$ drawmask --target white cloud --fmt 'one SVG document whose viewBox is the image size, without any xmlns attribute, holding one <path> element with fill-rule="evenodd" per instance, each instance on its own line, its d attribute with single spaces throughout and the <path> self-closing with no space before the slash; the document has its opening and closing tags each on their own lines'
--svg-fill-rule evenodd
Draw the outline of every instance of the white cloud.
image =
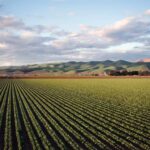
<svg viewBox="0 0 150 150">
<path fill-rule="evenodd" d="M 25 39 L 30 39 L 35 37 L 36 35 L 37 37 L 37 33 L 36 33 L 32 31 L 22 31 L 20 34 L 21 37 Z"/>
<path fill-rule="evenodd" d="M 117 30 L 127 26 L 128 24 L 134 20 L 134 17 L 130 17 L 126 18 L 115 23 L 112 28 L 113 29 Z"/>
<path fill-rule="evenodd" d="M 127 43 L 115 46 L 111 46 L 105 50 L 109 51 L 107 52 L 110 52 L 115 53 L 113 52 L 118 53 L 123 53 L 130 52 L 132 50 L 136 49 L 138 46 L 138 48 L 142 48 L 144 45 L 142 43 L 134 42 L 130 42 L 132 43 Z"/>
<path fill-rule="evenodd" d="M 13 28 L 17 29 L 24 28 L 25 27 L 23 22 L 22 21 L 17 19 L 13 16 L 0 16 L 0 28 L 3 29 L 8 28 L 12 28 L 13 30 Z"/>
<path fill-rule="evenodd" d="M 0 16 L 0 29 L 1 27 L 0 36 L 0 54 L 1 64 L 7 63 L 12 58 L 14 65 L 24 63 L 29 63 L 44 62 L 49 60 L 55 61 L 74 60 L 83 60 L 108 59 L 119 59 L 123 58 L 128 59 L 134 59 L 148 55 L 147 57 L 150 57 L 150 20 L 149 16 L 146 16 L 150 13 L 148 9 L 142 16 L 132 16 L 121 20 L 113 24 L 102 27 L 96 27 L 84 25 L 80 25 L 80 31 L 76 32 L 71 32 L 65 31 L 59 28 L 59 27 L 38 25 L 32 26 L 28 26 L 22 21 L 12 16 Z"/>
<path fill-rule="evenodd" d="M 4 49 L 8 47 L 7 46 L 5 43 L 0 43 L 0 49 Z"/>
<path fill-rule="evenodd" d="M 146 11 L 145 12 L 144 14 L 146 15 L 150 15 L 150 9 Z"/>
<path fill-rule="evenodd" d="M 5 62 L 0 65 L 2 66 L 11 66 L 13 64 L 10 62 Z"/>
</svg>

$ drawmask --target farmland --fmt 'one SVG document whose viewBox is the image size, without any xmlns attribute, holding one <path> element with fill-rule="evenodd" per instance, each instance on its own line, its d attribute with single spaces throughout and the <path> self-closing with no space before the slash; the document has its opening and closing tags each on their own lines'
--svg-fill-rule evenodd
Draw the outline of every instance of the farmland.
<svg viewBox="0 0 150 150">
<path fill-rule="evenodd" d="M 128 78 L 126 79 L 1 79 L 0 82 L 0 150 L 5 149 L 23 149 L 27 150 L 34 149 L 57 149 L 55 150 L 63 149 L 74 150 L 83 149 L 85 150 L 98 149 L 113 150 L 111 149 L 126 150 L 150 150 L 150 79 L 132 79 Z"/>
</svg>

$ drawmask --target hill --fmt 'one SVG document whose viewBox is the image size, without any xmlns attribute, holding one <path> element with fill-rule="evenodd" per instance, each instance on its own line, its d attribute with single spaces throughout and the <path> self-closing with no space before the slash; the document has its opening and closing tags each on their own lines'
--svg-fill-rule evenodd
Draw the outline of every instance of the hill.
<svg viewBox="0 0 150 150">
<path fill-rule="evenodd" d="M 124 60 L 120 60 L 116 61 L 107 60 L 105 61 L 99 61 L 81 62 L 75 62 L 75 61 L 60 63 L 55 63 L 39 64 L 35 64 L 23 66 L 18 66 L 4 67 L 0 67 L 0 75 L 2 76 L 9 75 L 41 75 L 69 75 L 82 74 L 80 75 L 92 74 L 96 73 L 101 74 L 114 70 L 121 71 L 121 70 L 134 71 L 150 71 L 150 62 L 143 62 L 145 61 L 137 62 L 129 62 Z"/>
</svg>

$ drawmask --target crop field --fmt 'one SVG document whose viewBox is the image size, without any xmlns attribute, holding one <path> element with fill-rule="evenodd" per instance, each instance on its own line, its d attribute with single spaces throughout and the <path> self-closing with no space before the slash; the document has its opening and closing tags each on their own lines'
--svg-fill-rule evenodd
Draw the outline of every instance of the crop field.
<svg viewBox="0 0 150 150">
<path fill-rule="evenodd" d="M 1 79 L 0 82 L 0 150 L 16 149 L 32 150 L 32 149 L 36 150 L 53 149 L 57 150 L 61 149 L 70 150 L 95 150 L 93 149 L 102 150 L 150 150 L 150 79 Z"/>
</svg>

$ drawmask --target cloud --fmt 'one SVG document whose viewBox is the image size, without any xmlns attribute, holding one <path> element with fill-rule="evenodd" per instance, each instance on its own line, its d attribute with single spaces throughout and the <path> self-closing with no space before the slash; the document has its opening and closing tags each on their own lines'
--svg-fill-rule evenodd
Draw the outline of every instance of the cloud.
<svg viewBox="0 0 150 150">
<path fill-rule="evenodd" d="M 19 20 L 12 16 L 0 16 L 0 28 L 3 29 L 8 29 L 9 28 L 14 29 L 12 28 L 16 29 L 20 29 L 25 28 L 25 27 L 24 23 L 20 20 Z"/>
<path fill-rule="evenodd" d="M 62 29 L 56 26 L 48 26 L 38 25 L 30 26 L 26 24 L 22 21 L 13 16 L 0 16 L 0 64 L 9 64 L 7 60 L 12 60 L 11 64 L 13 65 L 35 63 L 39 63 L 50 61 L 64 61 L 75 60 L 80 61 L 93 60 L 116 59 L 120 59 L 137 60 L 146 57 L 150 57 L 150 20 L 149 9 L 142 14 L 138 16 L 133 16 L 125 18 L 113 24 L 108 25 L 101 27 L 97 27 L 84 25 L 80 25 L 80 30 L 77 32 L 69 32 Z"/>
<path fill-rule="evenodd" d="M 5 43 L 0 43 L 0 49 L 4 49 L 8 47 L 7 46 Z"/>
<path fill-rule="evenodd" d="M 22 31 L 20 35 L 22 38 L 27 39 L 35 38 L 35 36 L 39 35 L 35 32 L 29 31 Z"/>
<path fill-rule="evenodd" d="M 150 9 L 148 10 L 146 10 L 144 14 L 146 15 L 150 15 Z"/>
</svg>

